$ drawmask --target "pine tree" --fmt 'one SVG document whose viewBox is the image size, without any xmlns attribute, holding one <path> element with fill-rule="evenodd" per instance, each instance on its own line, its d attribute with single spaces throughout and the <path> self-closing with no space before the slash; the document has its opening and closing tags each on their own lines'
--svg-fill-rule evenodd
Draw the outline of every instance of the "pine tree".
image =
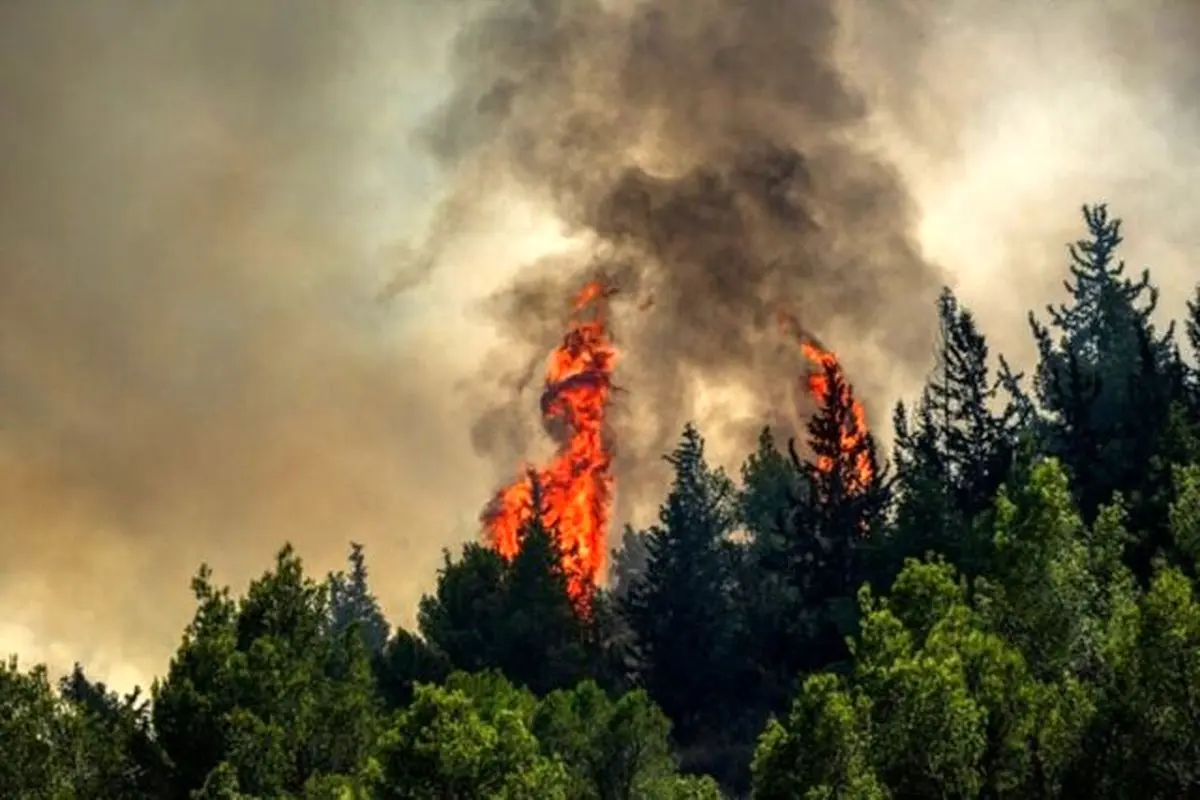
<svg viewBox="0 0 1200 800">
<path fill-rule="evenodd" d="M 448 551 L 443 554 L 443 564 L 438 572 L 434 591 L 420 599 L 417 618 L 419 634 L 432 649 L 443 655 L 452 668 L 471 672 L 500 667 L 507 567 L 503 558 L 494 550 L 478 542 L 470 542 L 463 546 L 457 558 L 452 558 Z"/>
<path fill-rule="evenodd" d="M 1193 297 L 1187 301 L 1188 316 L 1185 325 L 1186 334 L 1194 358 L 1200 358 L 1200 284 L 1194 290 Z"/>
<path fill-rule="evenodd" d="M 923 556 L 929 552 L 941 552 L 951 563 L 960 564 L 963 560 L 962 525 L 952 501 L 950 470 L 941 435 L 941 424 L 936 419 L 927 393 L 918 404 L 914 419 L 910 421 L 908 409 L 903 402 L 898 402 L 893 417 L 895 431 L 894 462 L 896 470 L 896 488 L 897 498 L 896 517 L 889 548 L 889 563 L 896 573 L 906 558 Z"/>
<path fill-rule="evenodd" d="M 742 466 L 742 486 L 738 496 L 738 516 L 745 537 L 733 551 L 737 610 L 740 620 L 742 642 L 738 647 L 749 663 L 747 681 L 761 688 L 758 702 L 772 708 L 777 705 L 779 689 L 790 691 L 793 674 L 789 652 L 795 645 L 796 637 L 792 635 L 800 599 L 790 571 L 794 566 L 782 516 L 801 488 L 802 477 L 788 456 L 777 448 L 771 430 L 765 427 L 759 437 L 757 449 Z"/>
<path fill-rule="evenodd" d="M 989 361 L 989 348 L 970 311 L 960 307 L 952 292 L 946 289 L 939 300 L 939 315 L 946 335 L 941 354 L 943 364 L 942 381 L 931 382 L 929 388 L 932 405 L 941 410 L 945 420 L 944 437 L 955 503 L 964 518 L 971 519 L 992 505 L 995 495 L 1008 472 L 1016 443 L 1020 413 L 1020 396 L 1004 398 L 1001 392 L 1006 385 L 1011 388 L 1019 380 L 1001 358 L 1002 376 L 992 377 Z"/>
<path fill-rule="evenodd" d="M 735 492 L 731 481 L 719 470 L 714 470 L 706 463 L 703 438 L 690 422 L 684 429 L 679 445 L 667 459 L 676 473 L 669 494 L 659 513 L 659 523 L 646 531 L 647 561 L 645 571 L 621 598 L 621 609 L 636 638 L 634 650 L 638 680 L 675 723 L 678 740 L 692 742 L 705 728 L 712 730 L 724 711 L 732 633 L 730 629 L 730 576 L 727 538 L 735 524 Z"/>
<path fill-rule="evenodd" d="M 1032 313 L 1029 320 L 1041 355 L 1035 385 L 1041 405 L 1050 415 L 1045 436 L 1051 453 L 1061 458 L 1070 470 L 1084 515 L 1089 519 L 1116 491 L 1130 491 L 1148 466 L 1138 439 L 1156 441 L 1166 416 L 1160 400 L 1147 403 L 1147 397 L 1170 397 L 1176 369 L 1173 365 L 1172 328 L 1159 337 L 1151 320 L 1159 295 L 1146 269 L 1136 281 L 1125 276 L 1126 264 L 1115 255 L 1123 240 L 1120 219 L 1111 218 L 1104 204 L 1082 209 L 1090 237 L 1069 246 L 1071 279 L 1064 282 L 1071 303 L 1047 307 L 1049 324 L 1041 324 Z"/>
<path fill-rule="evenodd" d="M 806 476 L 808 487 L 807 503 L 802 497 L 795 510 L 799 512 L 806 508 L 813 535 L 801 546 L 821 566 L 814 573 L 806 594 L 829 598 L 844 598 L 852 604 L 859 582 L 866 578 L 865 550 L 876 542 L 890 499 L 890 486 L 878 458 L 874 437 L 866 427 L 860 405 L 839 366 L 831 364 L 825 366 L 826 394 L 809 423 L 807 442 L 813 458 L 805 463 L 798 455 L 794 440 L 789 443 L 789 451 L 797 471 Z M 819 547 L 810 550 L 814 538 Z M 795 524 L 801 514 L 793 514 Z"/>
<path fill-rule="evenodd" d="M 978 572 L 985 544 L 979 540 L 977 518 L 991 508 L 995 495 L 1008 474 L 1019 439 L 1030 420 L 1030 404 L 1019 384 L 1022 376 L 1014 373 L 1001 357 L 997 374 L 992 375 L 988 345 L 971 312 L 961 307 L 951 290 L 944 288 L 937 305 L 942 334 L 936 371 L 926 384 L 911 424 L 904 406 L 899 404 L 895 415 L 898 498 L 895 556 L 919 556 L 929 549 L 942 553 L 954 565 L 968 572 Z"/>
<path fill-rule="evenodd" d="M 594 631 L 588 609 L 590 598 L 573 599 L 568 592 L 568 582 L 555 534 L 543 524 L 541 489 L 534 481 L 529 519 L 522 532 L 518 554 L 509 563 L 492 550 L 473 543 L 465 546 L 458 562 L 447 557 L 433 595 L 421 599 L 418 625 L 425 640 L 456 669 L 473 672 L 495 668 L 513 682 L 540 695 L 594 675 L 592 667 L 601 668 Z"/>
<path fill-rule="evenodd" d="M 865 425 L 862 411 L 837 364 L 826 364 L 821 403 L 808 425 L 809 460 L 801 459 L 794 438 L 788 442 L 792 479 L 783 481 L 786 498 L 776 511 L 776 543 L 755 566 L 763 575 L 749 577 L 778 587 L 779 619 L 772 636 L 778 640 L 763 657 L 767 663 L 779 659 L 770 672 L 789 675 L 819 669 L 846 658 L 845 636 L 854 629 L 856 618 L 855 592 L 862 582 L 871 579 L 880 570 L 877 547 L 889 500 L 888 480 L 878 460 L 874 439 Z"/>
<path fill-rule="evenodd" d="M 1185 416 L 1180 420 L 1193 430 L 1200 430 L 1200 284 L 1195 288 L 1194 297 L 1187 302 L 1188 315 L 1185 324 L 1186 335 L 1190 349 L 1191 367 L 1184 370 L 1184 378 L 1186 385 L 1186 395 L 1177 405 L 1177 411 Z"/>
<path fill-rule="evenodd" d="M 786 504 L 791 493 L 795 491 L 798 476 L 788 456 L 777 447 L 772 430 L 767 426 L 760 433 L 755 451 L 742 466 L 741 474 L 742 480 L 738 499 L 739 521 L 748 537 L 751 547 L 760 550 L 777 548 L 779 536 L 777 515 L 780 508 Z"/>
<path fill-rule="evenodd" d="M 509 566 L 505 591 L 502 671 L 516 684 L 527 688 L 540 696 L 554 690 L 566 688 L 589 676 L 589 629 L 587 624 L 591 608 L 591 598 L 572 598 L 568 591 L 568 575 L 564 569 L 556 535 L 543 524 L 541 492 L 535 481 L 533 501 L 537 513 L 532 514 L 522 534 L 520 550 Z"/>
<path fill-rule="evenodd" d="M 355 624 L 369 652 L 376 657 L 381 655 L 390 635 L 390 627 L 375 596 L 370 590 L 363 546 L 352 541 L 349 559 L 351 569 L 348 576 L 345 572 L 331 573 L 328 578 L 332 631 L 337 634 L 342 632 Z"/>
<path fill-rule="evenodd" d="M 646 532 L 637 530 L 626 524 L 620 547 L 613 551 L 610 572 L 610 586 L 617 595 L 624 593 L 626 589 L 634 584 L 640 575 L 644 573 L 647 559 Z"/>
</svg>

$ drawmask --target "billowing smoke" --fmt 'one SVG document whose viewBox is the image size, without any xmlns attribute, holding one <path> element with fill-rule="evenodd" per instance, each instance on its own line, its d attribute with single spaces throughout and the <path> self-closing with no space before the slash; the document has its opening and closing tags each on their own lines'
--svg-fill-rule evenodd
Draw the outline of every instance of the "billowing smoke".
<svg viewBox="0 0 1200 800">
<path fill-rule="evenodd" d="M 634 464 L 654 463 L 686 420 L 703 414 L 702 395 L 716 387 L 739 402 L 721 405 L 719 435 L 744 447 L 761 424 L 784 410 L 803 361 L 776 331 L 776 313 L 784 308 L 835 349 L 849 354 L 867 391 L 881 363 L 916 376 L 929 362 L 932 320 L 926 311 L 944 277 L 921 256 L 916 239 L 917 209 L 898 174 L 867 140 L 868 105 L 836 62 L 839 28 L 834 0 L 767 0 L 750 3 L 704 0 L 607 3 L 596 0 L 540 0 L 490 5 L 458 34 L 453 68 L 457 89 L 425 133 L 441 159 L 492 176 L 491 187 L 511 186 L 544 205 L 581 243 L 574 262 L 562 255 L 502 291 L 498 306 L 506 330 L 538 356 L 561 316 L 540 311 L 563 303 L 582 273 L 603 271 L 631 298 L 617 330 L 624 357 L 621 378 L 630 391 L 618 420 L 625 478 Z M 486 450 L 500 418 L 493 413 L 482 421 L 479 440 Z M 466 190 L 477 195 L 491 188 L 477 183 Z M 515 415 L 532 404 L 520 397 Z"/>
<path fill-rule="evenodd" d="M 253 0 L 30 0 L 0 4 L 0 648 L 65 666 L 79 657 L 119 683 L 162 667 L 190 611 L 187 578 L 203 559 L 236 586 L 264 568 L 277 545 L 291 538 L 316 570 L 338 566 L 349 538 L 364 540 L 389 612 L 404 621 L 433 577 L 441 548 L 475 536 L 480 505 L 546 442 L 536 422 L 541 361 L 563 328 L 568 295 L 585 275 L 602 269 L 619 282 L 614 331 L 624 349 L 618 412 L 623 494 L 653 497 L 662 473 L 641 473 L 693 415 L 724 457 L 740 457 L 748 431 L 789 411 L 800 359 L 773 326 L 781 306 L 839 354 L 879 424 L 893 395 L 913 389 L 929 361 L 931 293 L 946 278 L 980 314 L 993 343 L 1018 356 L 1028 340 L 1023 313 L 1058 292 L 1064 242 L 1078 234 L 1078 204 L 1108 198 L 1127 220 L 1130 262 L 1152 265 L 1176 314 L 1200 253 L 1197 14 L 1192 3 L 1136 0 L 829 0 L 577 0 Z"/>
</svg>

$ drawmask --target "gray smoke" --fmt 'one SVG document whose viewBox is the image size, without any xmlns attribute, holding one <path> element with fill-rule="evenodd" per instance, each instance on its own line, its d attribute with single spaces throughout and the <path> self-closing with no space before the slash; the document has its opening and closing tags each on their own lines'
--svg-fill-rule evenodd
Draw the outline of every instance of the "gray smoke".
<svg viewBox="0 0 1200 800">
<path fill-rule="evenodd" d="M 444 164 L 468 165 L 536 199 L 585 243 L 573 263 L 561 256 L 500 293 L 496 310 L 505 330 L 538 358 L 552 342 L 559 308 L 582 277 L 603 271 L 635 302 L 626 305 L 616 328 L 623 355 L 621 381 L 630 389 L 616 420 L 625 479 L 638 464 L 654 465 L 687 420 L 702 415 L 701 394 L 714 386 L 750 399 L 741 408 L 721 408 L 722 427 L 707 433 L 743 447 L 765 421 L 787 419 L 790 391 L 805 365 L 776 327 L 776 313 L 784 309 L 847 358 L 865 395 L 879 395 L 869 364 L 885 360 L 915 375 L 925 368 L 932 342 L 930 304 L 944 276 L 921 256 L 915 237 L 916 208 L 899 174 L 866 142 L 868 105 L 836 63 L 839 25 L 833 0 L 769 0 L 754 3 L 702 0 L 623 3 L 534 1 L 492 4 L 460 32 L 455 43 L 455 92 L 426 130 L 427 141 Z M 489 454 L 504 413 L 498 409 L 481 420 L 477 441 Z M 524 417 L 528 396 L 497 393 L 515 428 Z M 508 440 L 499 458 L 511 458 Z"/>
</svg>

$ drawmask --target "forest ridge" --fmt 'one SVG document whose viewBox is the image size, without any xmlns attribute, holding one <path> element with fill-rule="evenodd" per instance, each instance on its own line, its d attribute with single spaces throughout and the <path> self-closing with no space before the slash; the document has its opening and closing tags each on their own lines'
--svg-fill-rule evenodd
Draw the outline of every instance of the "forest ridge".
<svg viewBox="0 0 1200 800">
<path fill-rule="evenodd" d="M 346 572 L 311 576 L 289 545 L 242 596 L 235 596 L 203 565 L 192 582 L 197 610 L 167 668 L 146 694 L 118 696 L 80 667 L 55 685 L 44 667 L 0 661 L 0 798 L 39 800 L 151 798 L 380 798 L 546 800 L 676 800 L 731 797 L 873 800 L 919 798 L 1200 798 L 1200 286 L 1180 324 L 1155 327 L 1158 291 L 1149 272 L 1130 276 L 1120 258 L 1122 224 L 1102 205 L 1083 208 L 1083 237 L 1069 249 L 1066 302 L 1029 314 L 1039 362 L 1025 375 L 993 356 L 972 314 L 946 289 L 937 303 L 941 331 L 937 365 L 917 402 L 894 409 L 895 446 L 884 459 L 871 435 L 845 436 L 857 423 L 853 390 L 834 362 L 824 372 L 826 391 L 800 443 L 763 435 L 735 478 L 707 462 L 702 432 L 688 424 L 668 459 L 674 478 L 654 526 L 624 532 L 608 588 L 595 589 L 582 611 L 543 515 L 531 514 L 513 558 L 478 542 L 446 555 L 434 589 L 420 604 L 416 631 L 391 630 L 369 585 L 366 554 L 353 544 Z"/>
</svg>

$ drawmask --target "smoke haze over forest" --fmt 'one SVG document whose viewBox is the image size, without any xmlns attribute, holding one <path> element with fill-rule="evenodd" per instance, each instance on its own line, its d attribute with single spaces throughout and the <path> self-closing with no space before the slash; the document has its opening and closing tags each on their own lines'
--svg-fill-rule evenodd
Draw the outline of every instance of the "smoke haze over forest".
<svg viewBox="0 0 1200 800">
<path fill-rule="evenodd" d="M 800 361 L 772 327 L 781 304 L 837 353 L 881 426 L 895 398 L 919 385 L 929 364 L 936 290 L 948 282 L 979 315 L 994 347 L 1023 362 L 1030 349 L 1025 310 L 1056 298 L 1067 241 L 1078 237 L 1079 204 L 1104 199 L 1126 220 L 1131 266 L 1149 265 L 1172 304 L 1194 285 L 1200 213 L 1192 202 L 1200 105 L 1200 12 L 1181 2 L 930 2 L 665 0 L 317 2 L 286 0 L 179 2 L 41 0 L 0 4 L 0 582 L 0 649 L 61 666 L 77 659 L 117 682 L 148 679 L 189 615 L 188 579 L 202 559 L 239 586 L 288 538 L 317 570 L 340 568 L 349 539 L 362 541 L 393 620 L 406 622 L 440 561 L 440 550 L 476 535 L 478 509 L 523 459 L 545 451 L 536 423 L 539 364 L 561 329 L 568 292 L 600 266 L 621 284 L 614 325 L 623 350 L 619 442 L 626 517 L 637 500 L 657 500 L 656 457 L 693 417 L 727 459 L 740 459 L 761 421 L 783 414 Z"/>
</svg>

